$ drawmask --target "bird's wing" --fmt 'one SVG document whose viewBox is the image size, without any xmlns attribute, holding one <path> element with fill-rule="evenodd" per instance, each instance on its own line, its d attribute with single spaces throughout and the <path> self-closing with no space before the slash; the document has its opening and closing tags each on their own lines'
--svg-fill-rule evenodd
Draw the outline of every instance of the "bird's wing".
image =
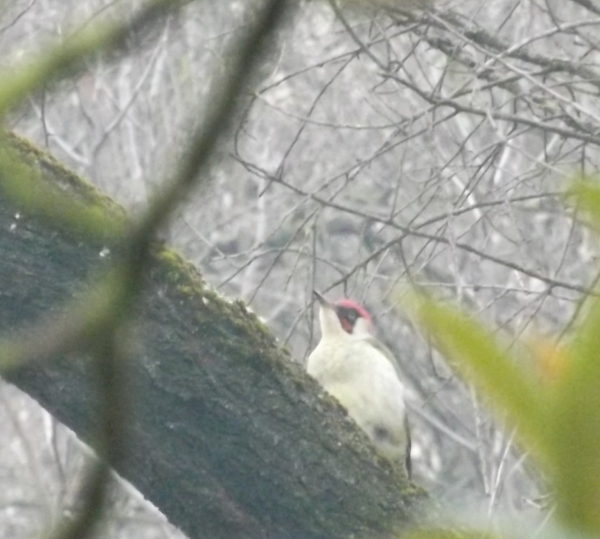
<svg viewBox="0 0 600 539">
<path fill-rule="evenodd" d="M 392 365 L 399 379 L 402 380 L 402 376 L 397 359 L 387 346 L 371 335 L 365 335 L 359 336 L 384 355 Z M 405 466 L 409 480 L 412 474 L 411 451 L 411 440 L 410 425 L 408 419 L 408 415 L 405 411 L 404 418 L 404 428 L 406 435 L 406 443 Z"/>
<path fill-rule="evenodd" d="M 381 353 L 382 353 L 391 364 L 400 380 L 402 379 L 402 374 L 397 360 L 393 353 L 389 349 L 386 345 L 374 337 L 370 335 L 361 335 L 358 338 L 362 339 Z"/>
</svg>

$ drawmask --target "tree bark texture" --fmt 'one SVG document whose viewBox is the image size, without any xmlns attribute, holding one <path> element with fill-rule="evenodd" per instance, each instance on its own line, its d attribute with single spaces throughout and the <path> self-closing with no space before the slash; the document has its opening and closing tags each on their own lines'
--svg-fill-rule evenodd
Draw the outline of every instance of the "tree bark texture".
<svg viewBox="0 0 600 539">
<path fill-rule="evenodd" d="M 170 249 L 156 246 L 135 325 L 136 338 L 127 380 L 131 407 L 122 414 L 129 430 L 128 457 L 116 470 L 192 539 L 385 537 L 421 521 L 430 504 L 422 490 L 407 483 L 393 466 L 377 457 L 364 436 L 332 399 L 328 398 L 276 342 L 267 329 L 240 301 L 227 301 L 204 283 L 196 270 Z M 32 212 L 6 193 L 4 177 L 0 181 L 0 337 L 15 334 L 85 291 L 87 281 L 111 263 L 111 245 Z M 88 359 L 81 357 L 61 357 L 8 372 L 7 378 L 30 395 L 92 447 L 94 436 L 94 386 Z M 93 204 L 123 220 L 123 211 L 41 150 L 12 135 L 5 139 L 5 152 L 35 172 L 37 180 L 60 190 L 66 199 Z"/>
</svg>

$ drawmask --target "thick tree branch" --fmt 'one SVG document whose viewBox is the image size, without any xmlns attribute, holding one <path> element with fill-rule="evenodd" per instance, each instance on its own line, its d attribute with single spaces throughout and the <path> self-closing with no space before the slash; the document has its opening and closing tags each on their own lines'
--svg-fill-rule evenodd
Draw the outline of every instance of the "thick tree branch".
<svg viewBox="0 0 600 539">
<path fill-rule="evenodd" d="M 399 471 L 377 458 L 357 427 L 280 348 L 264 326 L 238 302 L 229 303 L 207 287 L 195 270 L 168 249 L 155 247 L 138 316 L 134 359 L 128 367 L 130 395 L 128 454 L 116 470 L 191 538 L 316 537 L 381 536 L 422 521 L 429 502 L 423 492 L 405 483 Z M 110 265 L 112 245 L 34 215 L 5 195 L 0 178 L 0 329 L 2 336 L 14 335 L 80 293 L 89 277 Z M 12 371 L 8 379 L 26 391 L 88 443 L 93 445 L 96 396 L 91 378 L 93 368 L 84 357 L 61 357 Z M 21 160 L 42 173 L 38 181 L 51 181 L 69 196 L 104 208 L 107 213 L 119 211 L 49 157 L 17 140 L 12 140 Z"/>
</svg>

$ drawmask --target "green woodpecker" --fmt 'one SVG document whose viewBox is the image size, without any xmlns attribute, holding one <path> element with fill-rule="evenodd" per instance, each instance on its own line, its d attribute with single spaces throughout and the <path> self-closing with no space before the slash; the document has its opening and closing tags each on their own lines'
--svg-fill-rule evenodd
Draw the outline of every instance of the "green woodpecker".
<svg viewBox="0 0 600 539">
<path fill-rule="evenodd" d="M 320 305 L 319 315 L 321 334 L 321 340 L 308 359 L 307 370 L 322 386 L 345 407 L 350 416 L 368 436 L 378 451 L 390 460 L 404 464 L 409 478 L 411 473 L 410 450 L 410 435 L 404 400 L 404 387 L 399 378 L 396 360 L 390 351 L 374 337 L 372 319 L 365 309 L 352 300 L 345 299 L 332 304 L 316 291 L 315 295 Z"/>
</svg>

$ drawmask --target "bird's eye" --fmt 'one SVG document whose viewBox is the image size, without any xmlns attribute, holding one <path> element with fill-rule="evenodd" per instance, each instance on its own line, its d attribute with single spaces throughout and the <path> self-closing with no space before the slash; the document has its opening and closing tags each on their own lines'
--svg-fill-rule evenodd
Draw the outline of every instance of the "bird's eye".
<svg viewBox="0 0 600 539">
<path fill-rule="evenodd" d="M 358 316 L 356 312 L 354 311 L 350 311 L 347 313 L 347 317 L 349 321 L 353 323 L 357 320 Z"/>
</svg>

